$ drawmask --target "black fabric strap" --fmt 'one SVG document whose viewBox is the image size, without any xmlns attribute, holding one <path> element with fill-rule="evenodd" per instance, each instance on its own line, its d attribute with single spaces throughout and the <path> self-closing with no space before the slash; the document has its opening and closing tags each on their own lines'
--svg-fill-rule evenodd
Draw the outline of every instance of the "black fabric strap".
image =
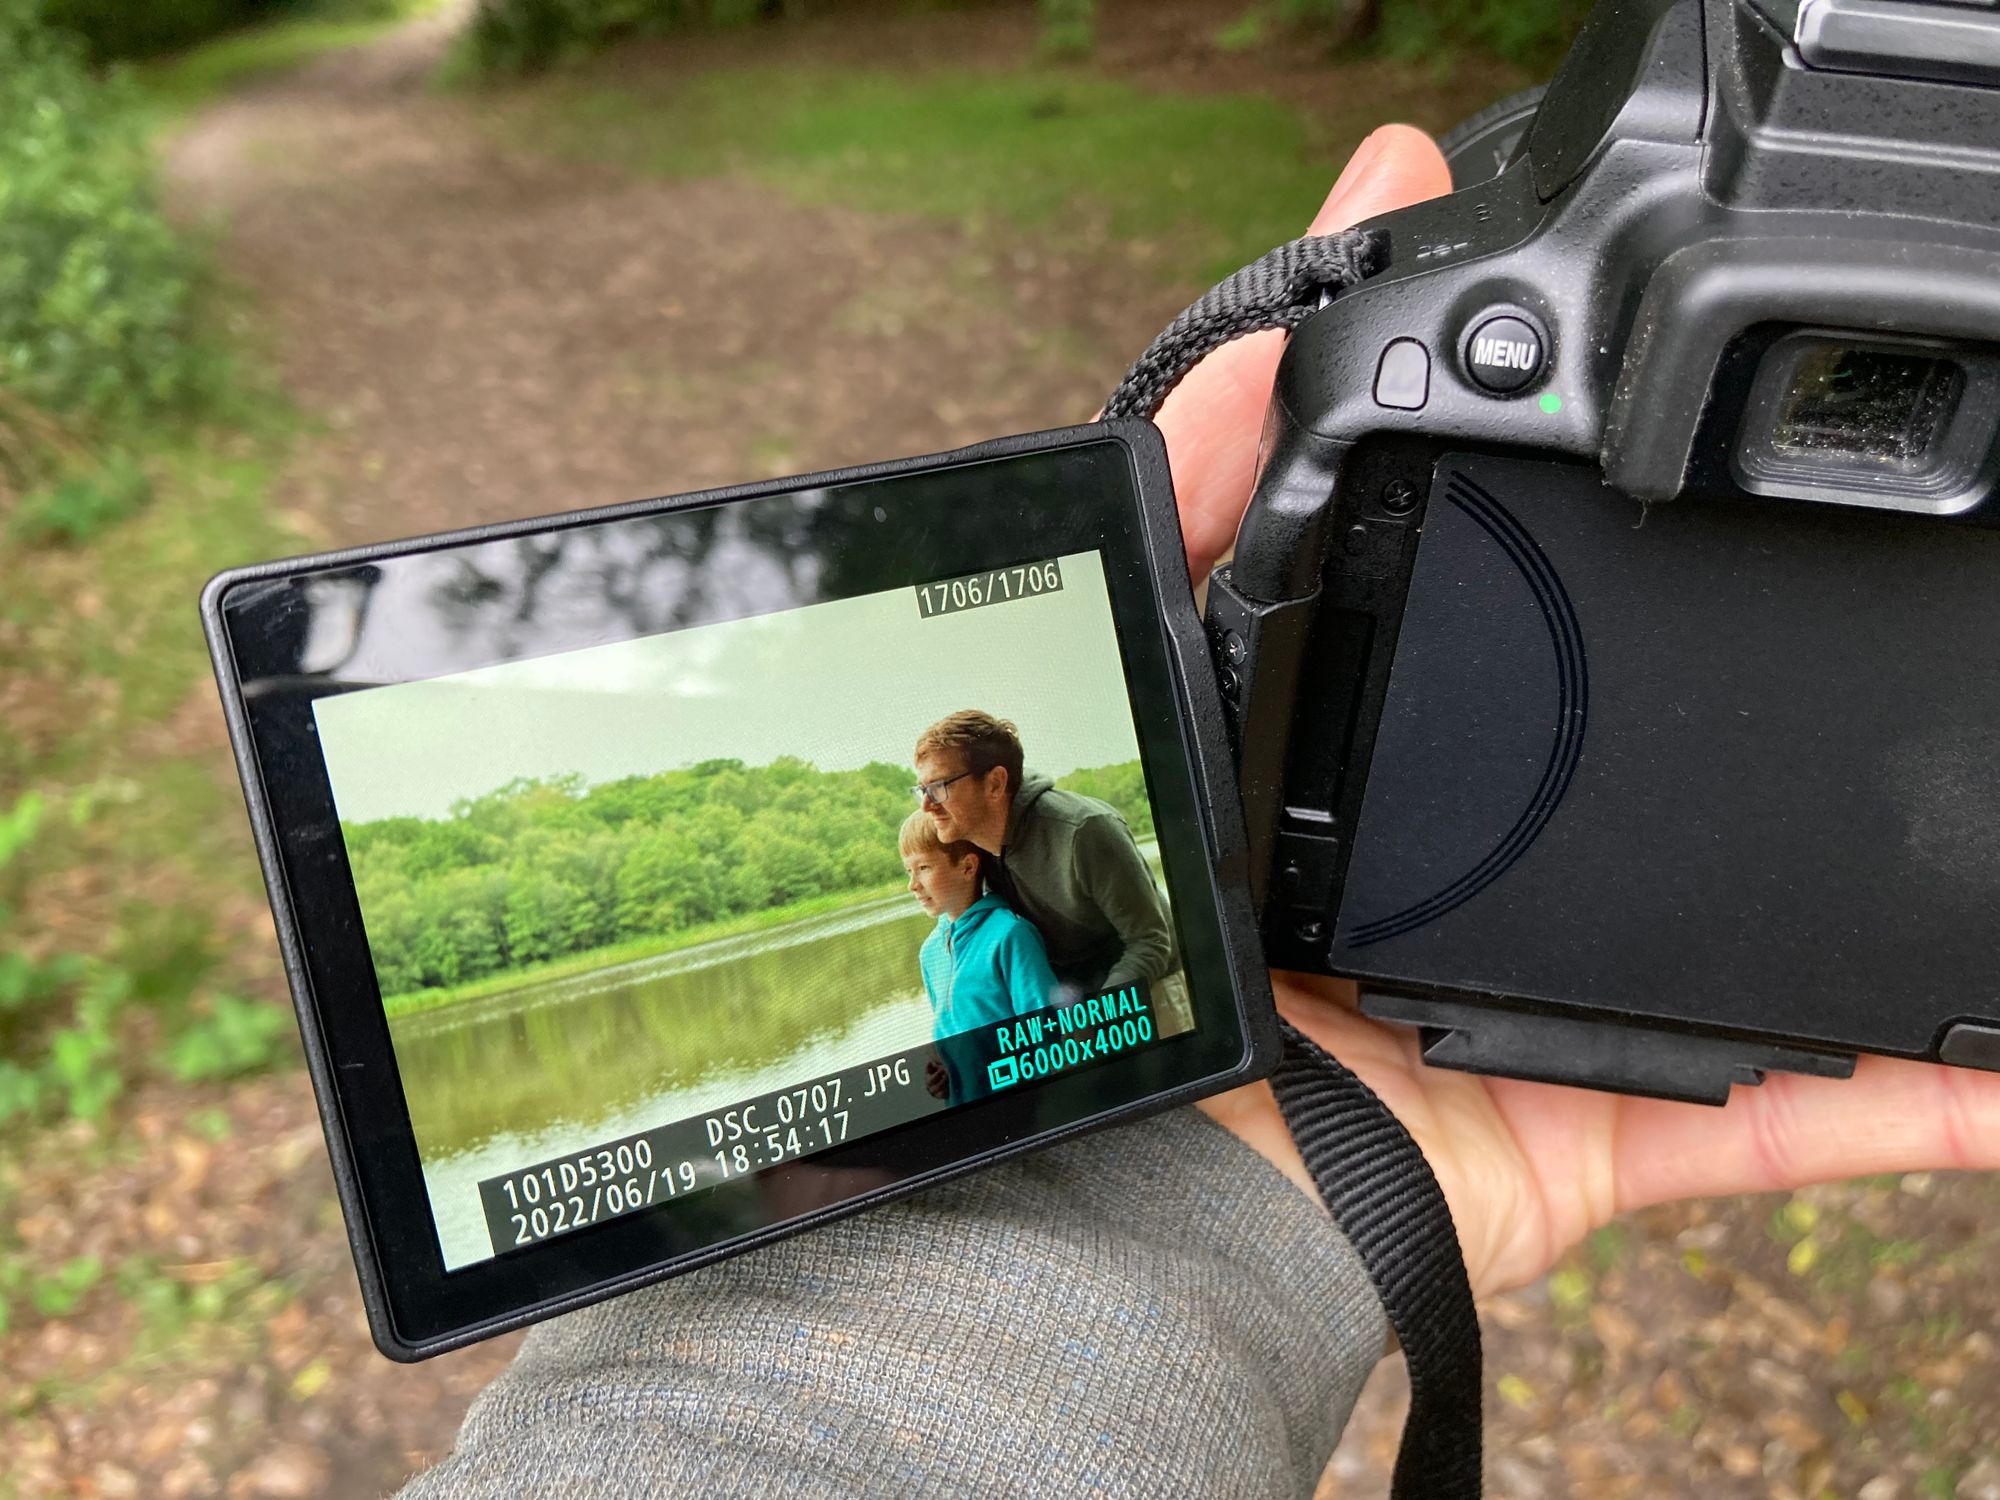
<svg viewBox="0 0 2000 1500">
<path fill-rule="evenodd" d="M 1284 1053 L 1271 1081 L 1284 1119 L 1333 1218 L 1359 1253 L 1405 1353 L 1412 1397 L 1392 1484 L 1394 1500 L 1476 1500 L 1481 1493 L 1482 1389 L 1480 1330 L 1453 1220 L 1430 1166 L 1403 1125 L 1352 1072 L 1288 1024 L 1283 1025 Z M 1142 354 L 1105 406 L 1106 417 L 1153 417 L 1189 370 L 1215 348 L 1249 332 L 1298 326 L 1334 294 L 1377 270 L 1383 246 L 1371 236 L 1349 231 L 1292 241 L 1232 275 L 1180 315 Z"/>
<path fill-rule="evenodd" d="M 1333 1218 L 1360 1255 L 1404 1351 L 1412 1391 L 1394 1475 L 1392 1494 L 1399 1500 L 1476 1500 L 1482 1491 L 1482 1359 L 1479 1324 L 1453 1220 L 1430 1166 L 1402 1124 L 1358 1077 L 1290 1025 L 1283 1023 L 1284 1055 L 1271 1080 L 1283 1117 Z"/>
<path fill-rule="evenodd" d="M 1152 343 L 1131 368 L 1105 405 L 1104 417 L 1152 417 L 1191 368 L 1214 349 L 1245 334 L 1274 328 L 1293 329 L 1322 306 L 1330 293 L 1373 274 L 1385 256 L 1381 238 L 1354 230 L 1322 236 L 1309 236 L 1278 247 L 1221 282 L 1183 312 Z"/>
</svg>

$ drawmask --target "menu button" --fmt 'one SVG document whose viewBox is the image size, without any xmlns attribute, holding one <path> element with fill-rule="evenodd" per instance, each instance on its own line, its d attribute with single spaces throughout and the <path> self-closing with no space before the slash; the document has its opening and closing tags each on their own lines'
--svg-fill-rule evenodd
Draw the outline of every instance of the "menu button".
<svg viewBox="0 0 2000 1500">
<path fill-rule="evenodd" d="M 1475 324 L 1464 345 L 1464 359 L 1469 378 L 1484 390 L 1504 394 L 1520 391 L 1535 381 L 1543 368 L 1546 352 L 1539 332 L 1522 318 L 1508 313 L 1486 316 Z"/>
</svg>

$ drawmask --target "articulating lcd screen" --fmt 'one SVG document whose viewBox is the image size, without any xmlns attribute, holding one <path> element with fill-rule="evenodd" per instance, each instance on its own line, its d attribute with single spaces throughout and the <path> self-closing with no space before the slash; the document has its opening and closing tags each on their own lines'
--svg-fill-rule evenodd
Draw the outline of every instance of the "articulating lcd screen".
<svg viewBox="0 0 2000 1500">
<path fill-rule="evenodd" d="M 313 707 L 446 1267 L 453 1270 L 1154 1043 L 1194 1026 L 1100 557 L 1087 553 L 317 700 Z"/>
</svg>

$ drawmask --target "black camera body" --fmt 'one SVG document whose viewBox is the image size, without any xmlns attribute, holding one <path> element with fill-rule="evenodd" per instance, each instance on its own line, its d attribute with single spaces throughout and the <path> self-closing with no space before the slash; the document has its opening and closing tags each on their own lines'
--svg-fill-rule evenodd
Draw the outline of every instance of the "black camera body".
<svg viewBox="0 0 2000 1500">
<path fill-rule="evenodd" d="M 1842 1077 L 1863 1051 L 2000 1069 L 2000 145 L 2000 19 L 1985 7 L 1864 0 L 1604 0 L 1528 124 L 1498 175 L 1363 226 L 1386 239 L 1387 265 L 1296 330 L 1278 375 L 1256 490 L 1231 561 L 1211 579 L 1207 619 L 1240 773 L 1266 947 L 1274 966 L 1355 977 L 1369 1014 L 1422 1027 L 1430 1062 L 1478 1071 L 1710 1102 L 1774 1069 Z"/>
</svg>

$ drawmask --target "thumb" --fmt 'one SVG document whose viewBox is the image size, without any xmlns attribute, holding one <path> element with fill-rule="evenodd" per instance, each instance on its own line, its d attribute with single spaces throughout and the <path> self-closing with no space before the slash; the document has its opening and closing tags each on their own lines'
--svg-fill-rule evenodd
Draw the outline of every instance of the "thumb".
<svg viewBox="0 0 2000 1500">
<path fill-rule="evenodd" d="M 1211 353 L 1184 379 L 1165 403 L 1156 421 L 1167 441 L 1191 573 L 1199 581 L 1232 542 L 1250 496 L 1261 430 L 1285 336 L 1276 330 L 1244 337 Z M 1325 234 L 1451 190 L 1449 168 L 1428 135 L 1408 125 L 1387 125 L 1372 133 L 1355 152 L 1312 222 L 1311 233 Z"/>
</svg>

